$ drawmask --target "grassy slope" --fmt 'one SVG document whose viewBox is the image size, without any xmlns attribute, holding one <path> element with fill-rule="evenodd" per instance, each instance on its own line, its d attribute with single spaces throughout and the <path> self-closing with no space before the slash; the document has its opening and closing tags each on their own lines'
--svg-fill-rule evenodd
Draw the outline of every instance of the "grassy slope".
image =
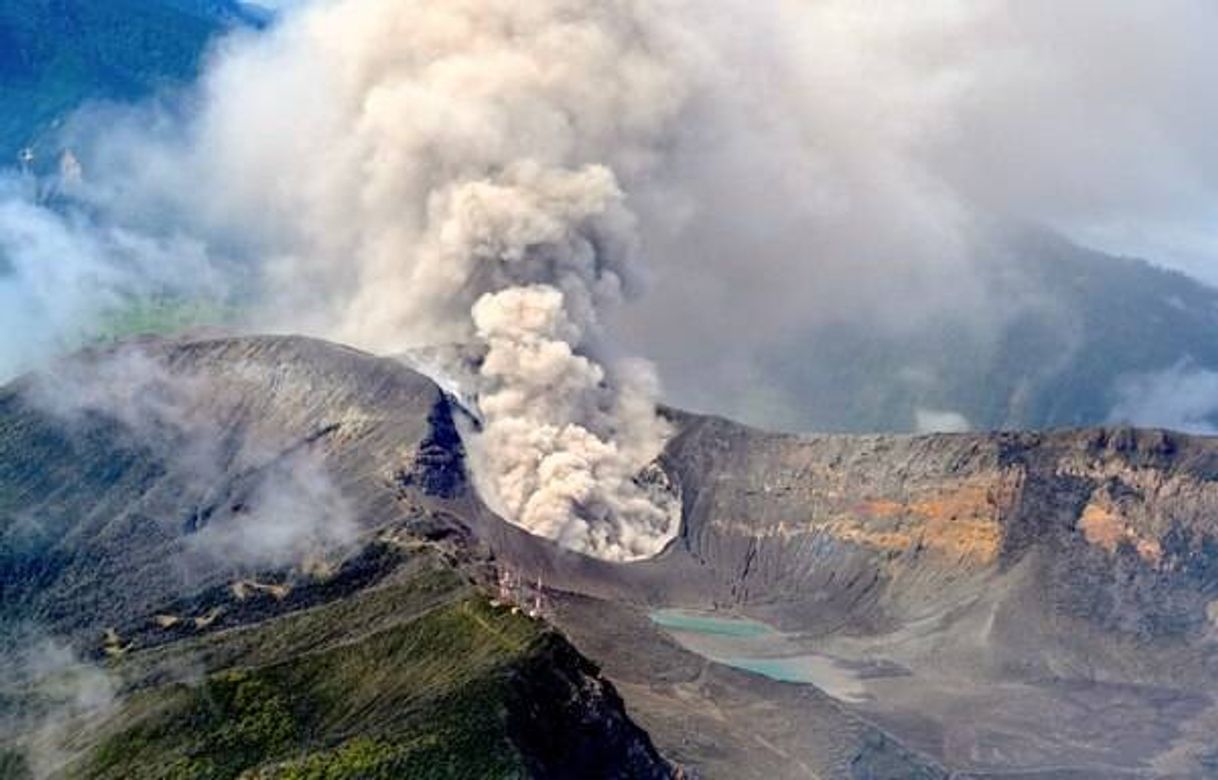
<svg viewBox="0 0 1218 780">
<path fill-rule="evenodd" d="M 436 563 L 419 566 L 417 559 L 408 576 L 329 604 L 236 629 L 207 633 L 161 646 L 147 646 L 110 662 L 110 673 L 125 682 L 119 710 L 100 726 L 85 729 L 70 748 L 80 754 L 64 776 L 82 778 L 368 778 L 521 777 L 527 772 L 509 733 L 507 713 L 513 675 L 549 652 L 557 639 L 534 620 L 494 606 L 451 571 Z M 202 664 L 211 672 L 199 681 L 174 681 L 174 670 Z M 19 759 L 0 751 L 0 765 L 5 777 L 20 777 Z"/>
<path fill-rule="evenodd" d="M 447 604 L 411 622 L 373 634 L 358 641 L 258 668 L 229 670 L 209 677 L 202 685 L 171 684 L 138 693 L 124 705 L 125 726 L 110 736 L 72 774 L 92 778 L 231 778 L 258 767 L 260 776 L 286 778 L 404 777 L 509 777 L 524 773 L 506 733 L 502 714 L 507 670 L 542 642 L 537 624 L 472 597 Z"/>
<path fill-rule="evenodd" d="M 492 606 L 470 580 L 494 582 L 490 561 L 459 531 L 464 499 L 450 500 L 438 472 L 461 467 L 451 420 L 437 412 L 433 387 L 404 369 L 342 349 L 306 344 L 297 339 L 247 340 L 228 348 L 180 347 L 172 353 L 212 375 L 248 361 L 278 368 L 263 394 L 229 398 L 226 382 L 216 379 L 216 420 L 229 435 L 248 435 L 244 414 L 256 415 L 265 426 L 308 434 L 335 414 L 356 411 L 368 424 L 331 454 L 355 505 L 370 513 L 363 547 L 342 562 L 283 571 L 240 567 L 192 585 L 161 564 L 177 550 L 161 543 L 202 500 L 193 472 L 166 455 L 176 439 L 149 434 L 133 441 L 121 427 L 93 414 L 66 427 L 23 401 L 16 388 L 0 390 L 0 657 L 7 661 L 4 631 L 12 627 L 12 647 L 28 649 L 44 632 L 72 645 L 90 666 L 103 666 L 119 691 L 118 708 L 99 720 L 67 718 L 74 691 L 35 669 L 10 684 L 0 663 L 0 778 L 22 777 L 15 748 L 72 757 L 65 776 L 91 778 L 280 776 L 285 777 L 595 777 L 621 766 L 618 776 L 662 777 L 662 762 L 590 664 L 543 624 Z M 425 448 L 434 461 L 410 483 L 386 473 Z M 52 739 L 32 739 L 48 721 L 57 725 Z M 352 451 L 368 459 L 340 467 Z M 219 481 L 226 486 L 241 479 L 235 470 Z M 430 413 L 432 430 L 424 437 L 423 415 Z M 280 416 L 275 398 L 293 405 Z M 315 392 L 323 378 L 333 392 Z M 5 733 L 11 716 L 20 730 Z M 24 623 L 40 632 L 26 637 Z"/>
</svg>

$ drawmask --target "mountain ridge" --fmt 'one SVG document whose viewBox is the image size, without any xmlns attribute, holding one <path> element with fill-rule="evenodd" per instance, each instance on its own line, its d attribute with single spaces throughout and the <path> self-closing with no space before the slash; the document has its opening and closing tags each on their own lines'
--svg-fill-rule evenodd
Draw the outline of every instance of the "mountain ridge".
<svg viewBox="0 0 1218 780">
<path fill-rule="evenodd" d="M 9 388 L 0 402 L 0 447 L 23 458 L 2 457 L 0 582 L 13 615 L 75 640 L 127 679 L 174 680 L 163 659 L 199 657 L 219 674 L 250 646 L 241 633 L 268 631 L 350 604 L 355 625 L 388 628 L 438 609 L 423 584 L 429 570 L 473 585 L 430 592 L 457 608 L 471 586 L 490 617 L 507 571 L 519 602 L 544 601 L 544 620 L 596 666 L 664 758 L 704 777 L 874 777 L 1015 776 L 1069 766 L 1074 777 L 1194 777 L 1210 759 L 1203 734 L 1218 717 L 1210 681 L 1216 664 L 1212 603 L 1218 594 L 1218 534 L 1211 511 L 1218 499 L 1218 439 L 1117 428 L 1037 433 L 870 436 L 769 434 L 720 419 L 667 410 L 678 431 L 658 461 L 683 501 L 682 534 L 658 558 L 628 565 L 592 560 L 511 526 L 485 508 L 468 479 L 452 399 L 398 362 L 294 336 L 148 341 L 90 352 L 57 368 L 53 387 L 89 387 L 85 413 L 64 417 L 64 401 L 22 406 L 13 396 L 49 390 L 31 378 Z M 354 509 L 355 533 L 329 541 L 331 554 L 299 563 L 198 557 L 199 532 L 257 523 L 264 503 L 298 493 L 313 495 L 323 473 Z M 748 618 L 764 628 L 743 646 L 656 622 L 656 612 L 673 608 L 728 621 Z M 220 441 L 220 471 L 201 480 L 196 453 L 185 480 L 174 426 Z M 128 363 L 154 376 L 131 393 L 96 392 L 132 372 L 106 372 L 107 363 L 135 348 L 152 362 Z M 786 682 L 757 662 L 732 658 L 746 653 L 799 664 Z M 278 462 L 314 453 L 325 469 L 286 476 Z M 124 417 L 104 404 L 157 399 L 151 413 Z M 13 466 L 33 456 L 53 469 L 46 480 Z M 199 506 L 215 506 L 196 532 L 183 524 Z M 58 430 L 74 443 L 50 446 L 47 431 Z M 31 515 L 40 517 L 44 534 L 30 539 Z M 186 580 L 173 573 L 183 560 L 192 562 Z M 74 494 L 97 509 L 78 514 Z M 290 645 L 282 649 L 290 665 L 302 658 Z M 176 419 L 179 406 L 199 413 Z M 170 403 L 179 390 L 190 403 Z"/>
</svg>

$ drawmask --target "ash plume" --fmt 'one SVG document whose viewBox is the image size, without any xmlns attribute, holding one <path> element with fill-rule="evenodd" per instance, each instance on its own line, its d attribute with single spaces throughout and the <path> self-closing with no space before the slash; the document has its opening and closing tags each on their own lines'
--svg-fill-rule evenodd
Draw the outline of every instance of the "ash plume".
<svg viewBox="0 0 1218 780">
<path fill-rule="evenodd" d="M 666 428 L 654 412 L 658 383 L 647 366 L 617 359 L 606 346 L 603 319 L 638 287 L 639 240 L 619 176 L 639 177 L 650 167 L 682 106 L 685 78 L 663 54 L 679 37 L 650 4 L 573 1 L 404 3 L 380 0 L 346 0 L 310 8 L 287 22 L 270 40 L 233 53 L 210 77 L 211 102 L 199 122 L 205 136 L 186 155 L 208 148 L 223 162 L 278 166 L 252 180 L 253 197 L 275 203 L 291 217 L 273 223 L 277 258 L 266 269 L 271 288 L 299 290 L 298 279 L 322 281 L 342 291 L 322 328 L 345 341 L 388 353 L 431 343 L 478 343 L 485 349 L 476 390 L 485 427 L 473 443 L 482 491 L 509 520 L 576 549 L 607 558 L 628 559 L 654 555 L 676 533 L 677 517 L 669 502 L 655 502 L 633 477 L 660 451 Z M 251 93 L 273 85 L 272 102 L 305 89 L 325 99 L 308 101 L 312 120 L 285 133 L 250 140 L 243 125 L 224 121 L 228 111 L 248 109 Z M 296 73 L 304 65 L 309 83 L 237 85 L 249 75 Z M 269 145 L 290 137 L 291 157 L 277 160 Z M 319 161 L 294 170 L 297 160 Z"/>
<path fill-rule="evenodd" d="M 56 218 L 84 215 L 87 231 L 119 231 L 159 258 L 188 246 L 197 261 L 156 263 L 158 285 L 190 290 L 204 276 L 217 294 L 239 292 L 249 328 L 317 334 L 388 355 L 435 345 L 471 344 L 481 360 L 450 375 L 473 375 L 486 426 L 471 444 L 483 494 L 508 518 L 575 548 L 612 558 L 638 558 L 658 551 L 677 529 L 672 510 L 634 478 L 658 451 L 666 432 L 654 412 L 661 374 L 671 401 L 750 417 L 747 403 L 796 426 L 815 401 L 797 379 L 774 389 L 760 387 L 766 353 L 788 355 L 793 345 L 831 346 L 834 329 L 859 330 L 888 345 L 930 326 L 958 333 L 982 364 L 1011 323 L 1037 304 L 1037 292 L 996 300 L 978 268 L 1005 263 L 996 225 L 1033 223 L 1110 249 L 1128 245 L 1128 225 L 1142 225 L 1141 244 L 1187 265 L 1185 250 L 1218 204 L 1213 144 L 1218 113 L 1195 74 L 1212 72 L 1218 15 L 1202 0 L 1122 4 L 939 0 L 900 10 L 841 0 L 699 3 L 675 0 L 322 0 L 289 4 L 267 32 L 236 34 L 218 44 L 198 88 L 178 103 L 89 109 L 70 121 L 63 137 L 81 164 Z M 83 294 L 46 319 L 44 345 L 95 320 L 95 302 Z M 130 251 L 101 242 L 73 284 L 131 265 Z M 139 273 L 97 285 L 123 301 Z M 972 420 L 922 415 L 927 426 L 960 428 Z M 916 408 L 954 409 L 929 387 Z M 825 361 L 807 369 L 815 377 L 838 368 Z M 622 356 L 654 358 L 660 371 Z"/>
</svg>

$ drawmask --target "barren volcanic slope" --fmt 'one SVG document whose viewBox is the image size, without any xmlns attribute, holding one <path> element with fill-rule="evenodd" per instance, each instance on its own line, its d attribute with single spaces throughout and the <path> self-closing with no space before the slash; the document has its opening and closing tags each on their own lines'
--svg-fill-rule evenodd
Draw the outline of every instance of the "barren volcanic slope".
<svg viewBox="0 0 1218 780">
<path fill-rule="evenodd" d="M 765 641 L 708 643 L 687 630 L 673 635 L 722 656 L 743 655 L 743 665 L 819 682 L 853 712 L 954 772 L 994 776 L 1202 776 L 1213 769 L 1213 614 L 1218 451 L 1215 442 L 1160 432 L 1102 430 L 1033 435 L 802 438 L 763 434 L 713 419 L 686 419 L 665 460 L 684 491 L 685 523 L 681 543 L 653 568 L 678 572 L 649 598 L 659 603 L 748 615 L 776 629 Z M 800 706 L 776 698 L 741 720 L 740 739 L 772 722 L 765 741 L 798 756 L 805 737 L 790 729 Z M 636 713 L 663 746 L 664 710 L 694 700 L 707 688 L 691 683 L 644 694 L 650 708 Z M 714 758 L 694 745 L 698 760 Z"/>
<path fill-rule="evenodd" d="M 452 405 L 429 381 L 391 361 L 304 339 L 251 338 L 147 344 L 75 358 L 46 379 L 25 379 L 0 395 L 0 586 L 11 658 L 24 659 L 49 636 L 74 643 L 81 658 L 57 672 L 22 662 L 3 684 L 14 766 L 81 776 L 235 776 L 259 767 L 265 776 L 663 776 L 672 771 L 660 756 L 704 777 L 1200 777 L 1215 769 L 1214 638 L 1218 443 L 1161 432 L 1112 431 L 917 437 L 797 437 L 757 432 L 722 420 L 670 413 L 678 431 L 659 462 L 683 501 L 682 534 L 659 558 L 631 565 L 596 562 L 527 535 L 488 513 L 469 486 Z M 524 584 L 542 580 L 544 623 L 493 605 L 486 593 L 505 572 Z M 91 708 L 62 690 L 85 667 L 103 675 L 114 700 Z"/>
</svg>

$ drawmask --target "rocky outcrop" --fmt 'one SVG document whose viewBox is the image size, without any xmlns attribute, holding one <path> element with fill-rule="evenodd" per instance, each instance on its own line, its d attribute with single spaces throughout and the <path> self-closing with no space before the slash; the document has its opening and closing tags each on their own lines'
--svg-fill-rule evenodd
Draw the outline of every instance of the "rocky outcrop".
<svg viewBox="0 0 1218 780">
<path fill-rule="evenodd" d="M 620 567 L 578 560 L 495 529 L 497 553 L 559 587 L 591 598 L 574 600 L 557 620 L 623 689 L 627 703 L 670 755 L 713 776 L 848 776 L 873 744 L 890 744 L 888 768 L 872 776 L 911 777 L 921 767 L 989 776 L 1064 773 L 1076 777 L 1203 775 L 1208 762 L 1207 731 L 1218 722 L 1214 683 L 1218 577 L 1213 560 L 1218 529 L 1218 441 L 1168 432 L 1120 429 L 923 436 L 795 436 L 762 432 L 723 420 L 670 412 L 678 431 L 659 461 L 683 498 L 683 523 L 679 539 L 656 560 Z M 782 632 L 783 642 L 757 652 L 810 654 L 849 671 L 862 694 L 851 702 L 789 697 L 790 686 L 739 675 L 705 658 L 691 657 L 642 616 L 661 605 L 760 619 Z M 796 719 L 832 736 L 846 758 L 789 725 Z M 603 619 L 609 603 L 633 606 L 635 618 Z M 693 720 L 706 746 L 669 724 L 676 719 Z M 751 715 L 705 718 L 727 704 Z M 878 726 L 889 743 L 872 741 L 866 726 Z M 672 660 L 657 666 L 645 661 L 649 654 Z"/>
<path fill-rule="evenodd" d="M 865 700 L 847 706 L 948 768 L 988 774 L 1069 770 L 1072 776 L 1202 774 L 1207 749 L 1199 734 L 1214 720 L 1215 598 L 1218 588 L 1218 441 L 1168 432 L 1120 429 L 902 437 L 792 436 L 760 432 L 717 419 L 677 415 L 682 428 L 663 456 L 686 502 L 681 543 L 653 565 L 681 573 L 648 601 L 749 615 L 786 630 L 803 649 L 859 665 Z"/>
<path fill-rule="evenodd" d="M 539 778 L 613 778 L 619 780 L 630 778 L 659 780 L 673 776 L 673 770 L 658 754 L 647 734 L 626 717 L 624 704 L 611 684 L 601 677 L 598 669 L 579 653 L 564 639 L 552 635 L 539 652 L 533 654 L 514 671 L 508 708 L 508 726 L 513 742 L 524 757 L 532 776 Z"/>
</svg>

